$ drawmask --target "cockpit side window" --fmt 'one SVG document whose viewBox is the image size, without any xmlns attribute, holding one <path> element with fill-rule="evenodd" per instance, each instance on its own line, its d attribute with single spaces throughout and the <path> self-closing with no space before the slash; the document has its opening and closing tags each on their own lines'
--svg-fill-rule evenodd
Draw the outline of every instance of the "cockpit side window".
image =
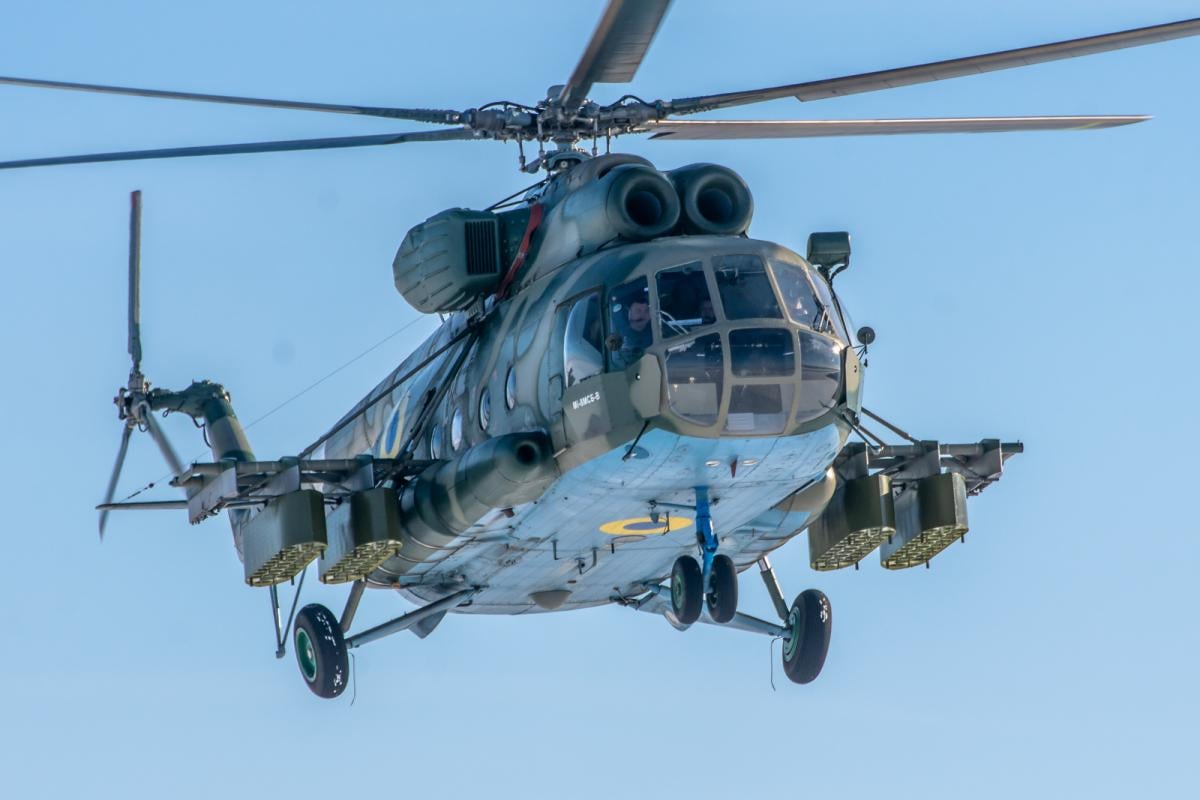
<svg viewBox="0 0 1200 800">
<path fill-rule="evenodd" d="M 829 313 L 818 299 L 804 267 L 772 260 L 771 266 L 784 301 L 785 308 L 791 320 L 816 330 L 824 332 L 831 323 Z"/>
<path fill-rule="evenodd" d="M 807 422 L 820 416 L 836 407 L 841 383 L 842 360 L 841 353 L 843 345 L 829 338 L 804 331 L 799 331 L 801 375 L 799 405 L 796 418 L 797 423 Z"/>
<path fill-rule="evenodd" d="M 726 318 L 732 320 L 760 318 L 778 319 L 782 316 L 762 258 L 751 255 L 727 255 L 714 257 L 712 261 L 718 287 Z"/>
<path fill-rule="evenodd" d="M 687 334 L 696 328 L 716 321 L 714 309 L 702 263 L 698 261 L 656 273 L 656 280 L 659 304 L 659 320 L 662 337 L 666 339 Z"/>
<path fill-rule="evenodd" d="M 644 276 L 613 289 L 609 296 L 609 321 L 612 334 L 608 351 L 610 368 L 615 369 L 624 369 L 640 359 L 653 340 L 648 282 Z"/>
<path fill-rule="evenodd" d="M 825 324 L 825 330 L 832 333 L 847 344 L 850 340 L 839 309 L 836 304 L 831 288 L 823 276 L 813 271 L 811 278 L 819 300 L 823 307 L 828 320 Z"/>
<path fill-rule="evenodd" d="M 598 292 L 593 293 L 575 301 L 568 315 L 564 339 L 564 366 L 566 377 L 566 385 L 570 386 L 602 372 L 604 363 L 600 305 L 600 296 Z"/>
</svg>

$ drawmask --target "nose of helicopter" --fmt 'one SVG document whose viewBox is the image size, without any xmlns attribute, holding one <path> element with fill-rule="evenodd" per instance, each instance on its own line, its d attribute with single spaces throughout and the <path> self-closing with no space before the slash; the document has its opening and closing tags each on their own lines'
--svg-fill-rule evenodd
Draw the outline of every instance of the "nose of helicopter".
<svg viewBox="0 0 1200 800">
<path fill-rule="evenodd" d="M 619 445 L 651 425 L 690 437 L 711 439 L 782 436 L 802 432 L 828 423 L 831 415 L 843 403 L 857 407 L 861 370 L 855 351 L 839 341 L 802 326 L 777 323 L 771 326 L 718 325 L 716 330 L 646 352 L 625 370 L 607 373 L 569 387 L 563 399 L 565 432 L 571 446 L 591 443 L 604 449 Z"/>
<path fill-rule="evenodd" d="M 769 327 L 721 326 L 718 330 L 665 348 L 662 354 L 662 385 L 659 409 L 661 420 L 681 433 L 711 438 L 784 435 L 808 428 L 857 392 L 858 361 L 854 351 L 839 341 L 799 325 L 784 324 Z"/>
</svg>

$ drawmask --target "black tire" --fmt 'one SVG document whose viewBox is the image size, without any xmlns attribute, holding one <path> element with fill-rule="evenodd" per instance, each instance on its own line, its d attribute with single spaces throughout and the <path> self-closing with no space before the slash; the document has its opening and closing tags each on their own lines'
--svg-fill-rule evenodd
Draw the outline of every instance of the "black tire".
<svg viewBox="0 0 1200 800">
<path fill-rule="evenodd" d="M 783 650 L 783 669 L 789 680 L 799 684 L 806 684 L 814 680 L 820 674 L 827 656 L 831 636 L 832 622 L 831 605 L 826 595 L 815 589 L 809 589 L 799 595 L 792 604 L 787 623 L 791 638 L 785 640 Z"/>
<path fill-rule="evenodd" d="M 729 556 L 721 554 L 714 557 L 710 579 L 709 591 L 705 598 L 710 617 L 716 623 L 726 623 L 732 620 L 736 614 L 738 601 L 738 584 L 736 567 Z"/>
<path fill-rule="evenodd" d="M 336 698 L 346 689 L 349 677 L 348 653 L 339 622 L 330 610 L 320 604 L 311 604 L 302 608 L 297 614 L 293 629 L 293 647 L 301 673 L 309 687 L 318 696 L 324 698 Z"/>
<path fill-rule="evenodd" d="M 671 597 L 673 613 L 680 624 L 687 625 L 695 623 L 699 618 L 702 609 L 703 597 L 703 575 L 699 564 L 693 557 L 685 555 L 678 558 L 673 567 L 671 575 Z"/>
</svg>

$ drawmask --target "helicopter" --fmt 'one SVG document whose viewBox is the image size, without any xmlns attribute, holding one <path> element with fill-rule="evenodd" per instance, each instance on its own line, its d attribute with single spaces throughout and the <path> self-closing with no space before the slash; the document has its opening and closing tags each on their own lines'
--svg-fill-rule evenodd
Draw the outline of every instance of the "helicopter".
<svg viewBox="0 0 1200 800">
<path fill-rule="evenodd" d="M 887 567 L 921 566 L 966 532 L 965 499 L 994 482 L 1017 445 L 987 439 L 967 446 L 915 441 L 889 446 L 871 434 L 862 402 L 862 351 L 873 334 L 850 330 L 832 283 L 851 258 L 847 234 L 814 234 L 805 257 L 746 235 L 754 209 L 748 189 L 731 170 L 707 164 L 661 173 L 642 158 L 597 152 L 599 141 L 637 132 L 675 139 L 1099 127 L 1137 122 L 1140 116 L 850 122 L 691 122 L 674 117 L 787 95 L 814 99 L 1192 35 L 1200 30 L 1194 21 L 879 74 L 750 92 L 648 103 L 629 97 L 603 107 L 586 100 L 593 84 L 631 79 L 668 4 L 613 2 L 570 80 L 533 105 L 491 104 L 464 111 L 319 107 L 457 126 L 424 133 L 33 160 L 5 166 L 482 138 L 536 145 L 537 155 L 520 166 L 547 177 L 522 197 L 480 213 L 454 209 L 413 228 L 393 264 L 398 290 L 419 310 L 450 315 L 445 325 L 320 439 L 291 459 L 256 461 L 222 387 L 202 381 L 178 393 L 149 388 L 141 369 L 136 257 L 131 257 L 130 380 L 117 400 L 124 427 L 113 487 L 133 429 L 145 428 L 166 454 L 172 453 L 151 412 L 182 412 L 201 422 L 214 451 L 212 463 L 185 465 L 167 456 L 193 522 L 227 510 L 249 584 L 274 589 L 317 559 L 320 579 L 352 586 L 342 616 L 312 605 L 300 610 L 291 636 L 303 676 L 317 695 L 336 696 L 345 686 L 345 650 L 404 629 L 427 636 L 447 613 L 527 613 L 614 603 L 665 616 L 675 627 L 712 623 L 781 637 L 787 676 L 804 683 L 821 672 L 832 626 L 828 598 L 810 591 L 788 606 L 770 567 L 767 553 L 807 529 L 814 569 L 846 568 L 879 549 Z M 349 635 L 359 598 L 365 588 L 396 588 L 422 607 L 371 631 Z M 758 566 L 781 620 L 757 620 L 737 611 L 737 573 Z M 9 83 L 300 108 L 302 104 L 5 79 Z"/>
</svg>

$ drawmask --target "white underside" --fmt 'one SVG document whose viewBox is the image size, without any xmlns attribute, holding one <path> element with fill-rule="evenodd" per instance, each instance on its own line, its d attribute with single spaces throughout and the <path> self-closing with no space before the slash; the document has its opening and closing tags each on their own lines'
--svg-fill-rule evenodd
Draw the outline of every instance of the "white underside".
<svg viewBox="0 0 1200 800">
<path fill-rule="evenodd" d="M 639 457 L 622 460 L 627 444 L 566 473 L 537 502 L 517 508 L 511 517 L 495 511 L 459 538 L 462 543 L 406 574 L 404 594 L 418 604 L 444 596 L 448 587 L 484 586 L 471 604 L 456 610 L 463 613 L 517 614 L 543 610 L 530 599 L 533 592 L 565 589 L 572 593 L 558 611 L 610 603 L 614 597 L 639 595 L 643 584 L 664 581 L 678 555 L 697 552 L 693 510 L 665 505 L 694 506 L 694 486 L 709 486 L 714 526 L 721 541 L 719 548 L 743 568 L 787 540 L 808 520 L 797 514 L 784 515 L 770 510 L 783 498 L 823 475 L 843 445 L 838 427 L 832 425 L 806 434 L 780 438 L 713 439 L 685 437 L 659 430 L 648 432 L 638 444 Z M 668 510 L 675 519 L 671 532 L 642 537 L 611 535 L 600 530 L 603 524 L 648 517 L 651 500 L 657 501 L 663 523 Z"/>
</svg>

